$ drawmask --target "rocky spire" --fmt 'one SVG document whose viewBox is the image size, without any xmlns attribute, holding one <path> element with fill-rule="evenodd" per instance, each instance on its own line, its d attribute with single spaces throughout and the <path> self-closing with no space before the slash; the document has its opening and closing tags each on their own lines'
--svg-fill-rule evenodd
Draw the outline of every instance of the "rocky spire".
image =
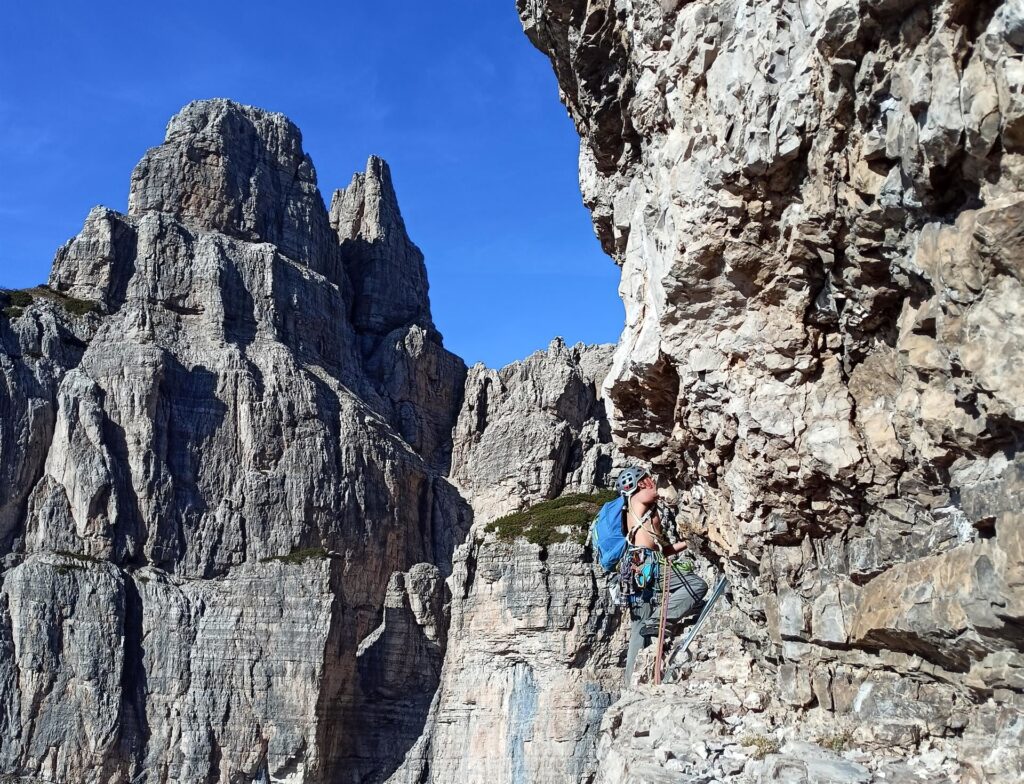
<svg viewBox="0 0 1024 784">
<path fill-rule="evenodd" d="M 336 256 L 312 161 L 303 151 L 300 130 L 283 115 L 221 99 L 191 102 L 169 121 L 163 145 L 150 149 L 132 173 L 128 215 L 138 217 L 150 212 L 170 213 L 184 223 L 253 242 L 268 242 L 276 245 L 283 254 L 333 279 L 336 272 Z"/>
<path fill-rule="evenodd" d="M 365 172 L 355 174 L 348 187 L 334 192 L 330 212 L 330 222 L 340 241 L 343 262 L 354 286 L 353 324 L 358 332 L 382 337 L 395 329 L 416 325 L 434 331 L 430 312 L 427 277 L 422 253 L 409 238 L 399 208 L 387 163 L 375 155 L 368 159 Z"/>
</svg>

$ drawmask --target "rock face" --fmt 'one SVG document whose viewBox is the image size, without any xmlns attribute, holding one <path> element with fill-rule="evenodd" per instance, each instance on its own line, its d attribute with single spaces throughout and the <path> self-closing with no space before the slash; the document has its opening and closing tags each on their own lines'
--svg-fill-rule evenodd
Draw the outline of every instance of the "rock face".
<svg viewBox="0 0 1024 784">
<path fill-rule="evenodd" d="M 459 781 L 542 782 L 581 781 L 592 773 L 596 760 L 596 727 L 620 688 L 619 614 L 608 606 L 603 577 L 595 567 L 589 549 L 571 541 L 544 548 L 523 541 L 505 542 L 486 532 L 485 523 L 525 506 L 570 492 L 590 493 L 609 486 L 609 471 L 621 464 L 621 454 L 613 447 L 599 387 L 610 366 L 612 346 L 567 346 L 558 338 L 545 350 L 497 371 L 478 365 L 469 370 L 463 406 L 453 433 L 452 479 L 475 511 L 474 530 L 467 542 L 456 550 L 454 568 L 448 583 L 450 607 L 447 653 L 423 733 L 389 782 L 407 784 Z"/>
<path fill-rule="evenodd" d="M 501 781 L 551 783 L 583 780 L 594 770 L 597 725 L 618 691 L 622 673 L 613 639 L 618 628 L 617 614 L 609 609 L 588 551 L 576 543 L 553 544 L 546 552 L 535 544 L 474 540 L 459 548 L 450 584 L 453 595 L 447 657 L 425 731 L 391 782 Z"/>
<path fill-rule="evenodd" d="M 5 309 L 0 330 L 0 773 L 46 782 L 357 782 L 487 775 L 554 782 L 593 768 L 596 728 L 619 674 L 605 642 L 614 629 L 584 548 L 573 543 L 540 549 L 476 537 L 463 545 L 477 509 L 478 521 L 565 492 L 602 488 L 617 460 L 599 391 L 611 362 L 611 346 L 552 347 L 500 371 L 472 369 L 445 349 L 431 318 L 423 256 L 406 233 L 386 163 L 374 157 L 326 211 L 298 131 L 285 117 L 222 100 L 192 103 L 170 121 L 164 143 L 148 152 L 133 173 L 128 215 L 95 207 L 79 235 L 58 251 L 48 287 L 25 308 Z M 467 713 L 480 688 L 490 708 Z"/>
<path fill-rule="evenodd" d="M 463 362 L 446 351 L 430 320 L 423 263 L 407 239 L 383 162 L 371 159 L 359 226 L 333 228 L 297 130 L 285 117 L 218 99 L 190 104 L 170 122 L 164 143 L 148 152 L 132 176 L 129 215 L 94 209 L 80 234 L 57 253 L 50 281 L 53 296 L 1 321 L 0 542 L 6 568 L 0 588 L 3 701 L 0 742 L 3 771 L 59 781 L 334 781 L 341 767 L 360 780 L 359 695 L 375 686 L 361 683 L 356 650 L 380 620 L 392 575 L 425 561 L 445 575 L 471 521 L 470 509 L 437 468 L 446 461 L 465 374 Z M 402 272 L 416 287 L 414 308 L 366 295 L 374 279 Z M 98 312 L 78 317 L 61 310 L 62 294 L 90 300 Z"/>
<path fill-rule="evenodd" d="M 455 427 L 451 478 L 473 506 L 477 522 L 486 522 L 531 504 L 569 492 L 588 492 L 609 486 L 611 472 L 622 460 L 612 446 L 600 386 L 610 366 L 613 347 L 608 345 L 568 347 L 558 338 L 545 350 L 495 371 L 478 364 L 469 370 L 462 408 Z"/>
<path fill-rule="evenodd" d="M 524 27 L 533 42 L 551 57 L 562 95 L 581 135 L 580 180 L 602 246 L 620 263 L 628 323 L 606 384 L 614 433 L 626 453 L 649 461 L 676 492 L 682 519 L 711 542 L 712 554 L 733 580 L 734 630 L 756 651 L 756 666 L 778 678 L 774 693 L 795 708 L 849 715 L 888 728 L 865 741 L 910 752 L 947 735 L 961 774 L 978 781 L 1012 781 L 1024 771 L 1019 749 L 1024 606 L 1021 566 L 1022 417 L 1024 156 L 1021 97 L 1024 8 L 1018 0 L 977 3 L 852 0 L 629 2 L 517 0 Z M 916 703 L 882 675 L 880 663 L 914 683 Z M 984 735 L 999 739 L 1000 752 L 976 744 Z M 974 706 L 948 715 L 951 704 Z"/>
<path fill-rule="evenodd" d="M 14 320 L 0 319 L 0 476 L 0 553 L 6 554 L 23 535 L 25 506 L 32 488 L 41 475 L 56 421 L 56 391 L 63 375 L 80 361 L 87 342 L 96 328 L 94 320 L 73 318 L 52 303 L 43 301 L 34 306 L 27 317 Z"/>
</svg>

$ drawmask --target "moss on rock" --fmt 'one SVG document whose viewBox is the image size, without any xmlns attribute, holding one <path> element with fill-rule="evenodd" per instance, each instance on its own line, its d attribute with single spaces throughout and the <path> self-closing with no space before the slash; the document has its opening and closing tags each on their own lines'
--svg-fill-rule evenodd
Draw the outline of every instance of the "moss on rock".
<svg viewBox="0 0 1024 784">
<path fill-rule="evenodd" d="M 603 504 L 615 498 L 614 491 L 603 491 L 593 494 L 570 494 L 539 503 L 524 510 L 497 519 L 486 526 L 487 531 L 495 533 L 500 540 L 507 541 L 523 538 L 534 544 L 546 546 L 574 538 L 581 543 L 585 540 L 589 525 Z"/>
</svg>

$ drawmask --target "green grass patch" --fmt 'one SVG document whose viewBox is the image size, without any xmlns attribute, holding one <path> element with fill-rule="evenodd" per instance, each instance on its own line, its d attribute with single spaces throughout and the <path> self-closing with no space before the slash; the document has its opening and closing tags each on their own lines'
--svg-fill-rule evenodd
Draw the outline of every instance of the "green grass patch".
<svg viewBox="0 0 1024 784">
<path fill-rule="evenodd" d="M 33 297 L 26 291 L 14 291 L 0 290 L 0 310 L 6 318 L 13 320 L 23 315 L 25 308 L 29 306 L 33 301 Z"/>
<path fill-rule="evenodd" d="M 616 498 L 614 491 L 603 491 L 593 494 L 569 494 L 537 504 L 522 511 L 501 517 L 487 525 L 485 531 L 496 533 L 499 540 L 508 541 L 523 538 L 530 542 L 544 547 L 573 539 L 581 543 L 585 540 L 589 526 L 603 504 Z"/>
<path fill-rule="evenodd" d="M 300 564 L 313 559 L 321 559 L 329 557 L 326 549 L 322 547 L 313 547 L 293 551 L 285 555 L 273 556 L 261 559 L 261 563 L 279 562 L 287 564 Z"/>
<path fill-rule="evenodd" d="M 82 316 L 99 310 L 99 303 L 92 301 L 72 297 L 52 289 L 48 285 L 44 284 L 30 289 L 0 291 L 3 306 L 3 313 L 9 318 L 16 318 L 22 314 L 26 308 L 38 299 L 44 299 L 54 302 L 62 307 L 69 315 Z"/>
<path fill-rule="evenodd" d="M 762 760 L 769 754 L 778 753 L 781 747 L 778 741 L 763 735 L 746 735 L 740 740 L 740 744 L 746 747 L 752 747 L 753 751 L 751 755 L 755 760 Z"/>
<path fill-rule="evenodd" d="M 19 290 L 15 291 L 11 291 L 7 293 L 7 299 L 10 305 L 23 308 L 28 307 L 34 301 L 34 297 L 26 290 Z"/>
<path fill-rule="evenodd" d="M 85 563 L 94 564 L 102 563 L 103 560 L 95 557 L 80 553 L 75 553 L 67 551 L 55 551 L 55 554 L 81 562 Z"/>
<path fill-rule="evenodd" d="M 851 733 L 845 731 L 824 736 L 817 739 L 817 744 L 838 754 L 846 750 L 852 739 Z"/>
</svg>

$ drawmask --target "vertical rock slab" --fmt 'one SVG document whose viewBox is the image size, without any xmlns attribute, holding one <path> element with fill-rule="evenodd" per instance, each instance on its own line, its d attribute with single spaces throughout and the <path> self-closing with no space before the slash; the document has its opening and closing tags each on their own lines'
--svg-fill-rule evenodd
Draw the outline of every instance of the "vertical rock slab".
<svg viewBox="0 0 1024 784">
<path fill-rule="evenodd" d="M 332 760 L 324 758 L 319 736 L 330 728 L 339 731 L 336 714 L 323 712 L 351 677 L 351 659 L 344 654 L 354 645 L 336 599 L 338 567 L 327 557 L 312 555 L 248 564 L 217 581 L 179 582 L 155 570 L 141 570 L 134 575 L 141 604 L 141 631 L 145 641 L 136 676 L 144 696 L 145 747 L 138 769 L 152 782 L 194 781 L 217 779 L 328 781 Z"/>
<path fill-rule="evenodd" d="M 439 683 L 445 652 L 448 630 L 446 602 L 449 598 L 441 571 L 433 564 L 421 563 L 406 572 L 396 572 L 389 583 L 381 624 L 360 642 L 356 660 L 359 680 L 353 712 L 360 717 L 361 730 L 351 747 L 353 752 L 338 765 L 345 772 L 339 780 L 355 782 L 387 780 L 400 765 L 423 732 Z"/>
<path fill-rule="evenodd" d="M 609 486 L 612 469 L 622 460 L 610 444 L 610 432 L 599 387 L 609 367 L 612 347 L 604 345 L 568 347 L 558 338 L 547 348 L 497 371 L 474 365 L 467 378 L 464 402 L 455 427 L 451 478 L 473 505 L 477 522 L 486 522 L 531 504 L 569 492 L 588 492 Z"/>
<path fill-rule="evenodd" d="M 532 544 L 473 541 L 458 549 L 451 584 L 453 599 L 447 651 L 440 686 L 434 699 L 427 731 L 389 782 L 405 782 L 481 780 L 509 782 L 556 782 L 584 780 L 594 768 L 597 724 L 618 689 L 622 674 L 610 642 L 617 626 L 584 547 L 571 543 L 552 545 L 546 552 Z"/>
<path fill-rule="evenodd" d="M 886 730 L 864 741 L 908 754 L 924 737 L 1000 735 L 1019 718 L 1020 587 L 1014 576 L 1019 518 L 1004 502 L 1021 494 L 1018 465 L 1024 437 L 1019 395 L 1023 246 L 1020 237 L 1024 168 L 1015 94 L 1020 51 L 1020 3 L 784 1 L 770 6 L 741 0 L 630 3 L 518 0 L 526 35 L 551 59 L 562 97 L 580 132 L 580 185 L 603 247 L 621 267 L 626 326 L 605 385 L 615 439 L 625 454 L 649 461 L 679 497 L 683 519 L 707 539 L 733 584 L 733 625 L 756 653 L 759 668 L 775 673 L 790 705 L 845 714 L 886 683 L 883 666 L 922 680 L 931 689 L 927 708 L 911 709 L 894 697 L 877 717 Z M 995 779 L 1022 768 L 1018 752 L 997 759 L 952 739 L 942 752 L 960 760 L 960 775 Z M 966 731 L 927 715 L 933 706 L 991 698 L 996 707 L 964 712 Z"/>
<path fill-rule="evenodd" d="M 21 315 L 0 315 L 0 553 L 8 553 L 24 535 L 26 510 L 31 489 L 42 473 L 56 421 L 57 391 L 61 377 L 80 361 L 83 351 L 96 326 L 94 317 L 70 315 L 59 303 L 41 297 L 34 300 Z"/>
<path fill-rule="evenodd" d="M 77 780 L 89 783 L 116 780 L 128 770 L 131 761 L 124 756 L 121 744 L 126 612 L 124 578 L 113 565 L 78 556 L 45 554 L 32 557 L 4 573 L 0 594 L 0 647 L 4 654 L 0 662 L 0 680 L 12 689 L 4 694 L 0 754 L 5 772 L 27 774 L 56 781 Z"/>
<path fill-rule="evenodd" d="M 470 370 L 463 404 L 453 434 L 452 479 L 473 508 L 475 532 L 457 551 L 448 587 L 450 622 L 446 652 L 423 733 L 388 770 L 392 782 L 475 780 L 556 782 L 584 780 L 594 769 L 597 726 L 621 679 L 613 637 L 618 626 L 616 614 L 607 607 L 604 585 L 582 545 L 565 543 L 545 549 L 524 542 L 499 542 L 483 533 L 484 524 L 499 516 L 564 493 L 590 492 L 607 487 L 610 471 L 622 458 L 613 447 L 599 388 L 610 362 L 612 346 L 567 346 L 558 338 L 547 349 L 497 371 L 478 366 Z M 372 645 L 360 653 L 368 666 L 409 638 L 429 637 L 431 625 L 407 610 L 375 631 Z"/>
</svg>

